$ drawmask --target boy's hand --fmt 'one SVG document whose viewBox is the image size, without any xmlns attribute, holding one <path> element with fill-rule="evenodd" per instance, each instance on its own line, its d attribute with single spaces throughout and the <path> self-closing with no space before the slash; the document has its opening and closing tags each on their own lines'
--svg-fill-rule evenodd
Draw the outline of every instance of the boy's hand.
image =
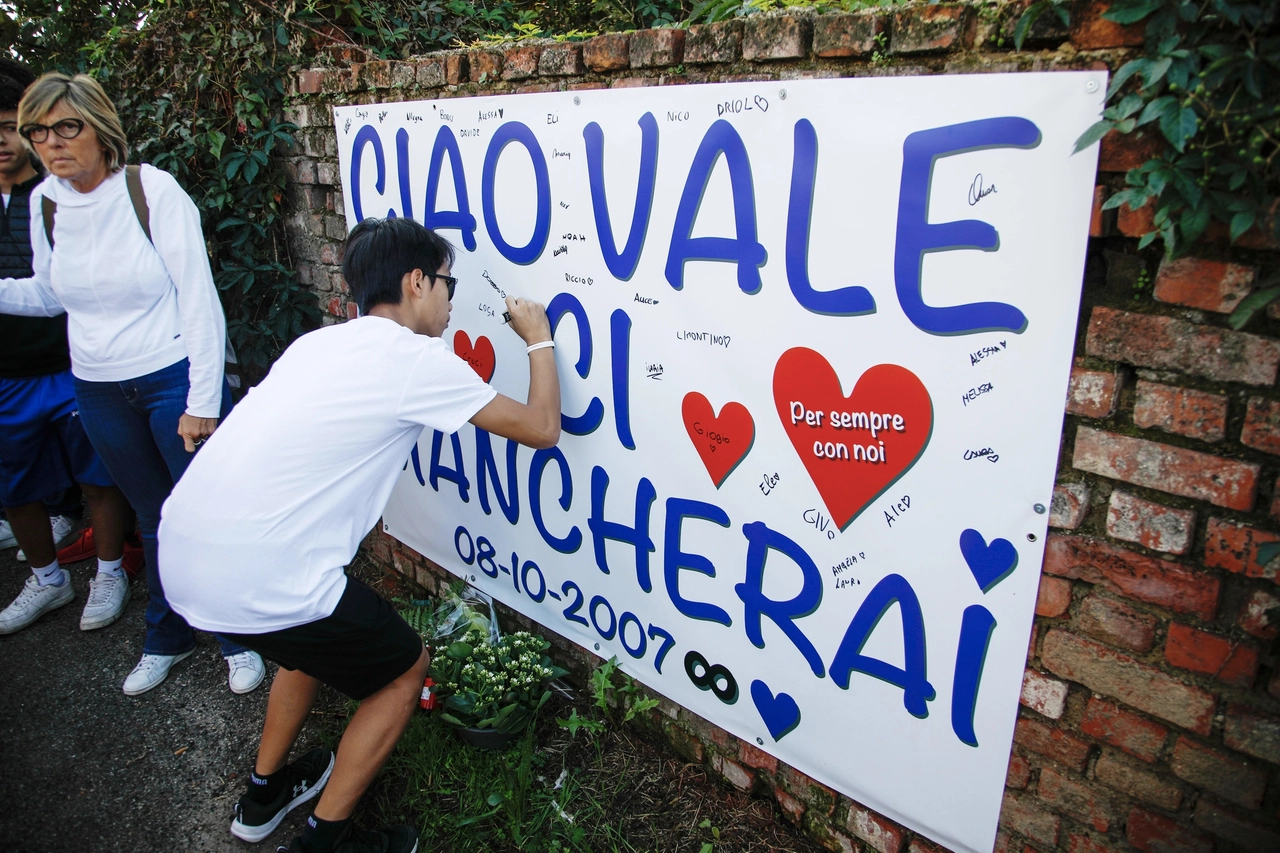
<svg viewBox="0 0 1280 853">
<path fill-rule="evenodd" d="M 552 339 L 549 319 L 544 306 L 537 302 L 507 295 L 505 303 L 511 318 L 510 324 L 513 330 L 529 345 Z"/>
</svg>

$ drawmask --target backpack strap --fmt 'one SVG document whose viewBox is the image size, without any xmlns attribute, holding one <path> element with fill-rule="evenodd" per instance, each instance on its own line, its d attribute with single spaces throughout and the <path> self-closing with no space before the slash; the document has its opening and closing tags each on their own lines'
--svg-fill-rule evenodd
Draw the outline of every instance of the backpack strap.
<svg viewBox="0 0 1280 853">
<path fill-rule="evenodd" d="M 135 214 L 149 242 L 154 244 L 150 228 L 150 213 L 140 175 L 140 165 L 127 165 L 125 169 L 126 185 Z M 47 196 L 42 196 L 42 211 L 44 228 L 51 250 L 54 245 L 54 227 L 57 203 Z"/>
<path fill-rule="evenodd" d="M 127 189 L 138 220 L 149 242 L 154 243 L 151 232 L 149 207 L 142 184 L 139 165 L 127 165 L 125 168 Z"/>
</svg>

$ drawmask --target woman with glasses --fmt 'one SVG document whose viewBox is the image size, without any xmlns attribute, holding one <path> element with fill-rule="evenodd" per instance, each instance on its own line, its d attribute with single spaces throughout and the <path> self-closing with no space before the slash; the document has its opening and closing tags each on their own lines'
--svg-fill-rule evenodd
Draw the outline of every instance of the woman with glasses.
<svg viewBox="0 0 1280 853">
<path fill-rule="evenodd" d="M 24 94 L 17 113 L 19 131 L 50 174 L 31 196 L 34 276 L 26 279 L 0 279 L 0 312 L 32 316 L 67 315 L 77 405 L 84 428 L 108 470 L 138 513 L 147 565 L 148 602 L 142 659 L 122 685 L 127 696 L 143 693 L 164 681 L 172 665 L 193 653 L 195 640 L 189 624 L 169 607 L 160 580 L 156 535 L 162 505 L 197 449 L 231 408 L 224 377 L 225 321 L 212 276 L 196 205 L 168 173 L 143 164 L 136 172 L 126 172 L 127 143 L 117 112 L 98 83 L 89 76 L 43 75 Z M 256 688 L 265 674 L 259 655 L 220 637 L 231 689 L 239 694 Z"/>
</svg>

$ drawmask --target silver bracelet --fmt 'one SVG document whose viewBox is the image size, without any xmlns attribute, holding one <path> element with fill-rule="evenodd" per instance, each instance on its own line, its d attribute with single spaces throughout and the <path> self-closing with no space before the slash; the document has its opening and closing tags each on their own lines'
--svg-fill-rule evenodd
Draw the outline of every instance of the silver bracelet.
<svg viewBox="0 0 1280 853">
<path fill-rule="evenodd" d="M 536 351 L 546 348 L 554 348 L 555 344 L 556 343 L 552 340 L 545 341 L 533 344 L 527 347 L 526 354 L 531 354 Z"/>
</svg>

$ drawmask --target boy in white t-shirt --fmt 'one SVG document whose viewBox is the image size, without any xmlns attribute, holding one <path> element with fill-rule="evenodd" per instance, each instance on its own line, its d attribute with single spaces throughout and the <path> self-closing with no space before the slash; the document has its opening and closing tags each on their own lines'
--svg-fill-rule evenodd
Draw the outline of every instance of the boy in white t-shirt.
<svg viewBox="0 0 1280 853">
<path fill-rule="evenodd" d="M 351 825 L 350 813 L 402 734 L 420 695 L 429 660 L 419 637 L 375 592 L 343 572 L 368 530 L 376 523 L 410 451 L 425 427 L 452 433 L 467 423 L 539 449 L 556 445 L 560 430 L 560 397 L 549 322 L 543 305 L 507 297 L 512 329 L 529 345 L 530 381 L 527 404 L 496 393 L 441 341 L 457 280 L 449 275 L 454 250 L 447 242 L 410 219 L 364 220 L 351 231 L 342 269 L 362 317 L 307 334 L 295 342 L 209 439 L 165 503 L 158 538 L 163 582 L 170 605 L 194 626 L 227 635 L 280 665 L 272 687 L 260 746 L 248 790 L 238 804 L 230 832 L 245 841 L 260 841 L 274 831 L 289 810 L 323 791 L 305 830 L 287 849 L 304 853 L 412 852 L 417 848 L 416 831 L 402 825 L 371 833 Z M 286 765 L 286 760 L 323 681 L 361 703 L 339 743 L 337 754 L 319 748 Z"/>
</svg>

